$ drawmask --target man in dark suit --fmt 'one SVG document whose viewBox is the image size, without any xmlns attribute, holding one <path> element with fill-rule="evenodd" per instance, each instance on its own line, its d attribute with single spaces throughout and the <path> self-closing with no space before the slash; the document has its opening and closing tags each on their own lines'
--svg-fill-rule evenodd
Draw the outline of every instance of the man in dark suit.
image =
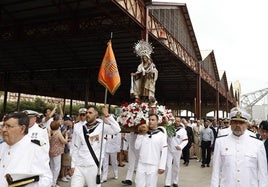
<svg viewBox="0 0 268 187">
<path fill-rule="evenodd" d="M 260 130 L 260 134 L 261 138 L 264 143 L 265 148 L 266 152 L 267 162 L 268 165 L 268 121 L 266 120 L 264 121 L 262 121 L 259 126 Z"/>
<path fill-rule="evenodd" d="M 187 133 L 188 138 L 188 142 L 187 145 L 183 148 L 182 153 L 185 167 L 186 166 L 190 165 L 189 164 L 190 154 L 190 149 L 194 140 L 194 137 L 192 129 L 189 125 L 188 127 L 188 123 L 186 119 L 182 118 L 182 122 L 184 126 Z"/>
<path fill-rule="evenodd" d="M 212 152 L 214 152 L 214 148 L 217 135 L 218 137 L 219 126 L 217 124 L 217 120 L 216 119 L 212 119 L 211 123 L 212 124 L 208 127 L 211 128 L 213 132 L 214 138 L 211 149 Z"/>
</svg>

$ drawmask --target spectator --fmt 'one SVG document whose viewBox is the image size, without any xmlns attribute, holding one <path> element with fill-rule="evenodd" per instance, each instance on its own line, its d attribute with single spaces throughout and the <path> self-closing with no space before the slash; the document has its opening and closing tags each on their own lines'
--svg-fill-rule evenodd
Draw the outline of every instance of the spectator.
<svg viewBox="0 0 268 187">
<path fill-rule="evenodd" d="M 201 160 L 202 157 L 201 156 L 201 151 L 200 144 L 201 146 L 200 136 L 201 130 L 204 128 L 202 124 L 201 120 L 197 120 L 197 122 L 195 126 L 193 127 L 194 141 L 194 152 L 197 158 L 197 161 L 201 162 L 202 158 Z"/>
<path fill-rule="evenodd" d="M 54 187 L 58 187 L 57 183 L 57 179 L 58 179 L 61 167 L 61 157 L 64 152 L 64 149 L 65 145 L 68 141 L 68 131 L 66 131 L 65 136 L 64 138 L 59 128 L 60 126 L 60 120 L 55 120 L 53 121 L 52 121 L 50 126 L 51 130 L 51 135 L 49 140 L 50 142 L 50 148 L 49 152 L 50 160 L 50 165 L 53 176 L 53 185 Z"/>
<path fill-rule="evenodd" d="M 182 123 L 184 126 L 187 133 L 188 138 L 188 142 L 186 146 L 184 147 L 182 151 L 184 163 L 182 163 L 186 166 L 190 165 L 189 164 L 190 156 L 190 149 L 194 140 L 194 137 L 192 129 L 189 125 L 188 127 L 188 123 L 186 119 L 182 118 Z"/>
<path fill-rule="evenodd" d="M 50 130 L 50 124 L 53 120 L 54 115 L 55 116 L 57 108 L 60 110 L 59 119 L 62 119 L 63 117 L 63 112 L 62 107 L 60 103 L 57 104 L 56 103 L 52 111 L 48 108 L 47 107 L 44 111 L 44 116 L 42 120 L 42 124 L 49 130 Z"/>
<path fill-rule="evenodd" d="M 217 135 L 218 137 L 219 126 L 217 124 L 217 120 L 216 119 L 212 119 L 212 122 L 209 122 L 213 124 L 208 127 L 211 128 L 213 132 L 213 137 L 215 137 L 213 142 L 212 145 L 212 149 L 211 150 L 213 153 L 216 139 Z"/>
<path fill-rule="evenodd" d="M 60 173 L 61 181 L 66 182 L 68 182 L 71 178 L 68 172 L 71 167 L 71 157 L 70 155 L 71 143 L 70 143 L 72 138 L 73 130 L 73 120 L 69 115 L 65 115 L 63 118 L 64 124 L 61 128 L 61 131 L 64 137 L 67 133 L 68 135 L 68 142 L 65 144 L 64 149 L 64 153 L 62 154 L 61 163 L 61 169 Z"/>
<path fill-rule="evenodd" d="M 266 120 L 264 121 L 262 121 L 259 126 L 260 130 L 260 134 L 261 140 L 263 141 L 265 148 L 266 152 L 267 164 L 268 162 L 268 121 Z"/>
<path fill-rule="evenodd" d="M 211 152 L 214 140 L 214 134 L 211 128 L 208 127 L 212 124 L 211 123 L 209 120 L 206 120 L 204 124 L 204 128 L 201 130 L 200 137 L 201 144 L 202 156 L 202 163 L 201 167 L 204 168 L 205 166 L 210 167 L 211 156 Z"/>
</svg>

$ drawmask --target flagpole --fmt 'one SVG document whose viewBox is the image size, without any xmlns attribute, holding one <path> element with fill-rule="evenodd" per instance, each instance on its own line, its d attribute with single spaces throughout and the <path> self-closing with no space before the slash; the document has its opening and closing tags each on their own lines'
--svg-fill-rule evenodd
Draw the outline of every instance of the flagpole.
<svg viewBox="0 0 268 187">
<path fill-rule="evenodd" d="M 107 45 L 108 45 L 106 50 L 104 58 L 102 62 L 98 77 L 98 81 L 105 87 L 105 92 L 104 105 L 106 108 L 107 102 L 107 89 L 113 95 L 116 90 L 120 84 L 120 77 L 118 72 L 116 63 L 113 51 L 111 46 L 111 42 L 113 35 L 113 34 L 111 31 L 110 40 Z M 104 124 L 105 118 L 104 115 L 102 119 L 103 121 L 102 126 L 101 139 L 101 143 L 99 160 L 99 164 L 98 171 L 96 179 L 96 184 L 100 184 L 101 182 L 100 178 L 102 162 L 103 140 L 104 142 Z M 114 66 L 115 70 L 113 73 L 117 73 L 114 75 L 112 80 L 109 76 L 108 78 L 107 75 L 104 69 L 105 65 L 102 64 L 107 63 L 107 60 L 108 58 L 108 62 L 113 63 L 113 68 Z"/>
<path fill-rule="evenodd" d="M 100 149 L 99 164 L 100 162 L 99 166 L 96 180 L 96 184 L 100 184 L 101 182 L 100 176 L 101 174 L 102 158 L 103 141 L 104 137 L 104 118 L 103 116 L 102 130 L 101 145 Z M 106 108 L 107 100 L 107 88 L 105 88 L 105 94 L 104 101 L 104 105 Z M 110 41 L 112 38 L 113 34 L 111 31 L 111 36 Z"/>
<path fill-rule="evenodd" d="M 104 133 L 103 134 L 104 130 L 104 118 L 106 117 L 101 117 L 103 118 L 102 121 L 103 121 L 102 126 L 102 131 L 101 135 L 102 133 L 101 140 L 100 152 L 99 159 L 99 164 L 100 162 L 99 166 L 96 180 L 96 184 L 100 184 L 101 182 L 100 177 L 101 173 L 102 159 L 102 151 L 103 147 Z M 106 87 L 105 92 L 104 105 L 106 108 L 107 98 L 107 89 Z"/>
</svg>

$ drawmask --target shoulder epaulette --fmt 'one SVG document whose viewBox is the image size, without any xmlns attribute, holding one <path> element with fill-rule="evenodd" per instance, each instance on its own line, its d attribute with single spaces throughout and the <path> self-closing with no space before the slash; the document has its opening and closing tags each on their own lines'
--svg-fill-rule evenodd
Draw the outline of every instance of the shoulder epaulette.
<svg viewBox="0 0 268 187">
<path fill-rule="evenodd" d="M 256 138 L 254 139 L 261 140 L 256 137 L 257 136 L 248 135 L 252 138 Z"/>
<path fill-rule="evenodd" d="M 41 124 L 40 124 L 38 124 L 39 127 L 43 129 L 47 128 L 43 125 Z"/>
<path fill-rule="evenodd" d="M 41 144 L 40 140 L 34 139 L 32 140 L 31 141 L 31 142 L 37 145 L 41 146 Z"/>
<path fill-rule="evenodd" d="M 217 136 L 216 138 L 219 138 L 228 136 L 228 134 L 224 134 L 226 135 Z"/>
</svg>

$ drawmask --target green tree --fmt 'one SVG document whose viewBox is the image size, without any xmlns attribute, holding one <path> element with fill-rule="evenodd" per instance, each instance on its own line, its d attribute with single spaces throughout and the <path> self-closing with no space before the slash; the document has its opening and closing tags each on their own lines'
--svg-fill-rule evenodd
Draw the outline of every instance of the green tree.
<svg viewBox="0 0 268 187">
<path fill-rule="evenodd" d="M 40 113 L 43 113 L 44 109 L 47 108 L 47 104 L 41 99 L 40 98 L 36 98 L 34 102 L 35 106 L 35 110 Z"/>
</svg>

